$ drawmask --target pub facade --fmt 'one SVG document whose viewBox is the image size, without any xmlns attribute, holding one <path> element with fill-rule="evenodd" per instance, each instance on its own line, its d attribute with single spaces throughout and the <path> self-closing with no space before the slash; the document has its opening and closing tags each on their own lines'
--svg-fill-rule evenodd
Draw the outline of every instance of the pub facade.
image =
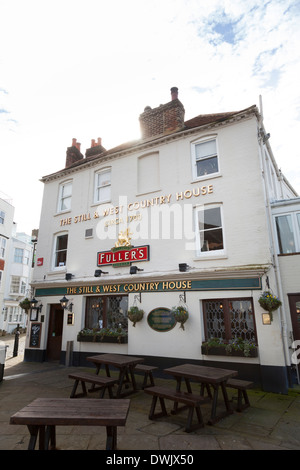
<svg viewBox="0 0 300 470">
<path fill-rule="evenodd" d="M 186 121 L 184 107 L 178 97 L 178 88 L 171 88 L 171 101 L 152 109 L 148 105 L 140 116 L 141 139 L 107 150 L 102 145 L 101 139 L 93 140 L 84 157 L 76 138 L 67 150 L 65 168 L 42 178 L 44 189 L 36 257 L 32 286 L 35 304 L 31 310 L 24 360 L 47 361 L 58 360 L 62 363 L 84 366 L 87 355 L 108 352 L 143 356 L 146 363 L 163 367 L 187 361 L 237 369 L 241 378 L 252 379 L 266 390 L 286 392 L 291 380 L 291 357 L 288 334 L 282 335 L 282 325 L 291 330 L 291 319 L 284 302 L 272 313 L 262 307 L 261 298 L 264 292 L 278 298 L 280 292 L 274 257 L 271 200 L 296 198 L 297 194 L 277 168 L 259 110 L 255 105 L 241 111 L 200 115 Z"/>
</svg>

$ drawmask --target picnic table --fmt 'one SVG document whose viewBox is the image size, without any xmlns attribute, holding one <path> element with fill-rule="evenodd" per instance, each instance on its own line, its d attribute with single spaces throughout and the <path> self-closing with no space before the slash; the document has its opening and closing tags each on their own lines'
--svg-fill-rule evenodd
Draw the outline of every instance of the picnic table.
<svg viewBox="0 0 300 470">
<path fill-rule="evenodd" d="M 117 354 L 112 354 L 108 353 L 94 356 L 87 357 L 87 361 L 93 362 L 96 367 L 96 374 L 99 374 L 102 365 L 106 366 L 105 367 L 107 377 L 110 377 L 110 366 L 119 369 L 118 388 L 116 394 L 116 398 L 124 397 L 125 396 L 138 390 L 137 389 L 134 373 L 134 369 L 136 365 L 141 363 L 145 360 L 143 358 Z M 124 384 L 131 385 L 131 389 L 126 392 L 121 392 Z"/>
<path fill-rule="evenodd" d="M 28 450 L 34 450 L 39 437 L 39 450 L 56 449 L 56 431 L 55 427 L 59 425 L 68 426 L 106 426 L 106 450 L 116 450 L 117 446 L 117 426 L 125 426 L 130 404 L 130 400 L 126 399 L 117 400 L 103 399 L 82 399 L 78 400 L 70 398 L 38 398 L 28 405 L 10 417 L 10 424 L 27 425 L 30 435 Z"/>
<path fill-rule="evenodd" d="M 191 381 L 201 382 L 201 394 L 203 394 L 204 389 L 203 385 L 207 386 L 208 392 L 210 386 L 213 388 L 214 392 L 213 396 L 209 395 L 212 400 L 211 416 L 207 424 L 214 424 L 222 418 L 233 413 L 228 397 L 226 387 L 226 383 L 228 379 L 239 374 L 237 371 L 205 366 L 196 365 L 187 363 L 187 364 L 180 365 L 164 369 L 165 373 L 174 377 L 177 383 L 176 387 L 176 391 L 180 391 L 182 379 L 184 379 L 188 393 L 192 393 Z M 226 409 L 225 412 L 217 414 L 217 406 L 219 389 L 221 389 Z M 178 409 L 178 403 L 175 403 L 173 412 L 176 413 Z"/>
</svg>

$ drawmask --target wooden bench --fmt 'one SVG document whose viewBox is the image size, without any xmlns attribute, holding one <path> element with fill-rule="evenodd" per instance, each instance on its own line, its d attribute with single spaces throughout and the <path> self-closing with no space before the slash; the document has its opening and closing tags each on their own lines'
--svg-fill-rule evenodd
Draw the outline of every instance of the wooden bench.
<svg viewBox="0 0 300 470">
<path fill-rule="evenodd" d="M 147 382 L 149 378 L 150 385 L 148 386 L 153 386 L 155 385 L 153 375 L 153 371 L 157 369 L 158 369 L 158 367 L 147 365 L 141 364 L 137 364 L 134 369 L 135 372 L 144 372 L 144 380 L 142 385 L 142 389 L 145 389 L 143 388 L 147 387 Z"/>
<path fill-rule="evenodd" d="M 178 408 L 177 407 L 173 410 L 173 414 L 182 409 L 188 408 L 188 413 L 187 424 L 185 430 L 186 432 L 190 432 L 194 430 L 204 426 L 202 414 L 200 409 L 200 405 L 203 401 L 203 397 L 194 395 L 190 393 L 180 392 L 175 391 L 165 387 L 157 386 L 149 387 L 144 389 L 144 392 L 153 396 L 149 415 L 149 419 L 153 420 L 160 417 L 168 416 L 164 400 L 167 399 L 175 402 L 175 404 L 181 403 L 185 405 L 184 407 Z M 156 403 L 157 405 L 157 399 L 159 399 L 161 407 L 161 412 L 155 413 Z M 192 422 L 194 409 L 196 411 L 198 423 L 193 425 Z"/>
<path fill-rule="evenodd" d="M 71 393 L 70 398 L 75 398 L 87 396 L 87 391 L 85 383 L 90 383 L 96 387 L 89 390 L 93 392 L 99 390 L 101 390 L 100 398 L 103 398 L 106 389 L 108 389 L 109 397 L 113 399 L 113 394 L 112 389 L 113 385 L 118 383 L 119 380 L 108 377 L 101 377 L 97 375 L 84 372 L 75 373 L 69 374 L 69 378 L 75 380 L 73 388 Z M 76 394 L 76 391 L 80 381 L 82 388 L 82 393 Z"/>
<path fill-rule="evenodd" d="M 229 379 L 226 383 L 226 387 L 236 389 L 238 390 L 238 402 L 236 410 L 239 412 L 242 412 L 242 410 L 250 406 L 249 397 L 248 399 L 247 389 L 251 388 L 253 386 L 253 382 L 241 380 L 239 379 Z M 243 404 L 243 400 L 244 398 L 244 402 Z"/>
</svg>

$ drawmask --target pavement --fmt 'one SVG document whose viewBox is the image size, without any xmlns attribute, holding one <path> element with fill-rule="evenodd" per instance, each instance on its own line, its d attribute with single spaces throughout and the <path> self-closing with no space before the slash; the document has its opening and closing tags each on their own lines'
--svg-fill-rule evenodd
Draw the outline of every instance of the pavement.
<svg viewBox="0 0 300 470">
<path fill-rule="evenodd" d="M 185 433 L 186 412 L 150 421 L 148 417 L 151 401 L 151 397 L 140 390 L 130 395 L 130 409 L 125 427 L 118 427 L 117 451 L 131 451 L 130 455 L 143 451 L 180 453 L 185 455 L 192 451 L 207 450 L 211 451 L 224 450 L 300 450 L 300 386 L 296 385 L 285 395 L 265 392 L 259 389 L 253 389 L 248 392 L 251 406 L 241 413 L 235 412 L 212 426 L 206 425 L 202 428 L 190 433 Z M 0 450 L 26 450 L 29 442 L 29 434 L 26 426 L 9 424 L 11 416 L 36 398 L 41 397 L 69 397 L 74 381 L 68 378 L 68 374 L 74 371 L 83 370 L 93 371 L 94 369 L 70 367 L 48 362 L 40 363 L 23 361 L 25 336 L 20 334 L 18 356 L 13 358 L 13 349 L 14 337 L 2 337 L 7 349 L 3 379 L 0 383 Z M 57 447 L 62 450 L 105 450 L 106 433 L 103 427 L 57 426 Z M 210 403 L 206 403 L 200 407 L 206 424 L 210 415 Z M 173 380 L 155 378 L 155 384 L 171 384 Z M 236 403 L 236 391 L 228 389 L 234 407 Z M 194 384 L 194 391 L 199 392 L 199 384 Z M 142 377 L 137 376 L 138 385 L 142 384 Z M 169 410 L 172 406 L 170 402 L 166 402 Z M 222 401 L 217 406 L 222 410 Z M 95 399 L 95 394 L 89 394 Z"/>
</svg>

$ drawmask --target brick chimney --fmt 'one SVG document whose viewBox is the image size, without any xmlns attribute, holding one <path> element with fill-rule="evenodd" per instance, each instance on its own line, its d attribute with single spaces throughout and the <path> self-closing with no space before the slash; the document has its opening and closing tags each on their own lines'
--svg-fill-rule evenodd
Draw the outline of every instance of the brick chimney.
<svg viewBox="0 0 300 470">
<path fill-rule="evenodd" d="M 85 153 L 86 158 L 100 154 L 104 152 L 106 152 L 106 150 L 102 145 L 102 140 L 99 136 L 96 142 L 95 138 L 91 140 L 91 146 L 90 148 L 86 150 L 86 155 Z"/>
<path fill-rule="evenodd" d="M 66 157 L 66 161 L 65 166 L 66 168 L 77 162 L 84 158 L 80 151 L 80 148 L 81 144 L 77 142 L 77 139 L 73 138 L 72 141 L 72 146 L 67 148 Z"/>
<path fill-rule="evenodd" d="M 161 135 L 165 135 L 184 129 L 184 120 L 185 110 L 178 98 L 178 87 L 171 87 L 171 101 L 152 110 L 151 107 L 147 106 L 139 118 L 142 136 L 143 139 Z"/>
</svg>

